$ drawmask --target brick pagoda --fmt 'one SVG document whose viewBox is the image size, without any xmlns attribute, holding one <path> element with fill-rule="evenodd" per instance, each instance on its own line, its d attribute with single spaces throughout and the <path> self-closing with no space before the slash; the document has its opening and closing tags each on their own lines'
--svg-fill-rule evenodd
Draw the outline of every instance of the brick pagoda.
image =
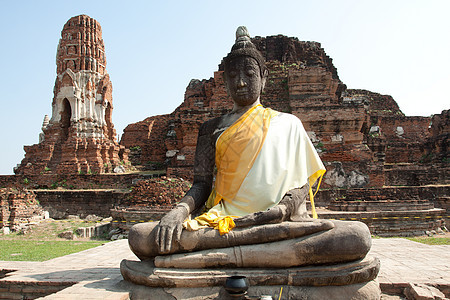
<svg viewBox="0 0 450 300">
<path fill-rule="evenodd" d="M 86 15 L 82 15 L 71 18 L 64 26 L 59 43 L 56 57 L 57 73 L 54 89 L 54 97 L 52 103 L 52 118 L 45 117 L 40 136 L 39 143 L 31 146 L 24 146 L 25 156 L 21 163 L 15 170 L 15 174 L 70 173 L 101 173 L 112 172 L 116 166 L 127 163 L 128 159 L 126 150 L 117 143 L 115 130 L 112 121 L 112 84 L 106 70 L 106 63 L 105 50 L 100 23 Z"/>
</svg>

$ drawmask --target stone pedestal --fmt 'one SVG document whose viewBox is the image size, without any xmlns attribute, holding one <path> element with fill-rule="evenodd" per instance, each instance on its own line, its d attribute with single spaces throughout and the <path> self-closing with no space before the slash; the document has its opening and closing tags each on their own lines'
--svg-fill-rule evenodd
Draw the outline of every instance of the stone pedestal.
<svg viewBox="0 0 450 300">
<path fill-rule="evenodd" d="M 181 269 L 159 268 L 154 267 L 153 261 L 140 262 L 136 261 L 123 260 L 121 264 L 121 272 L 125 280 L 134 283 L 131 289 L 131 299 L 138 299 L 143 298 L 150 299 L 232 299 L 224 289 L 223 286 L 227 277 L 235 275 L 242 275 L 247 277 L 249 284 L 247 299 L 258 299 L 262 295 L 271 295 L 273 299 L 278 299 L 282 288 L 282 299 L 373 299 L 379 299 L 381 293 L 376 279 L 380 266 L 379 259 L 371 257 L 367 257 L 362 260 L 343 264 L 327 265 L 280 269 L 229 269 L 225 268 L 215 269 Z"/>
</svg>

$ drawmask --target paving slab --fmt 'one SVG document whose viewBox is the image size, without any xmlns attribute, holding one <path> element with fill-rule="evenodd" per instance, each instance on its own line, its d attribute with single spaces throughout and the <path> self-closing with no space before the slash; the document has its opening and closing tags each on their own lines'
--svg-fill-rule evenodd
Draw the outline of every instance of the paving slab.
<svg viewBox="0 0 450 300">
<path fill-rule="evenodd" d="M 127 240 L 119 240 L 91 249 L 42 262 L 22 262 L 0 261 L 0 270 L 15 270 L 0 281 L 35 283 L 56 283 L 73 282 L 73 285 L 58 292 L 47 296 L 41 299 L 128 299 L 128 286 L 122 279 L 119 268 L 120 263 L 122 259 L 139 260 L 129 249 Z M 400 238 L 386 238 L 381 239 L 374 239 L 372 248 L 369 254 L 381 259 L 381 269 L 379 275 L 379 280 L 381 287 L 388 290 L 403 289 L 410 283 L 427 284 L 450 287 L 450 245 L 427 245 Z"/>
<path fill-rule="evenodd" d="M 384 239 L 374 239 L 372 250 L 368 253 L 381 259 L 381 268 L 379 276 L 380 283 L 384 282 L 399 283 L 411 282 L 416 283 L 445 284 L 450 284 L 450 245 L 427 245 L 400 238 L 388 238 Z"/>
</svg>

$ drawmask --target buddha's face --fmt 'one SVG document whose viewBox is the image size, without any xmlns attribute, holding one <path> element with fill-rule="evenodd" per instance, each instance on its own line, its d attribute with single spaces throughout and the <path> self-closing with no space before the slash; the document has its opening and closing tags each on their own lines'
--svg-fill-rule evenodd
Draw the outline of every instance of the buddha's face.
<svg viewBox="0 0 450 300">
<path fill-rule="evenodd" d="M 261 76 L 260 68 L 257 62 L 254 58 L 247 56 L 240 56 L 230 61 L 225 72 L 225 78 L 227 90 L 237 106 L 247 106 L 255 103 L 258 99 L 264 87 L 265 81 L 265 76 Z"/>
</svg>

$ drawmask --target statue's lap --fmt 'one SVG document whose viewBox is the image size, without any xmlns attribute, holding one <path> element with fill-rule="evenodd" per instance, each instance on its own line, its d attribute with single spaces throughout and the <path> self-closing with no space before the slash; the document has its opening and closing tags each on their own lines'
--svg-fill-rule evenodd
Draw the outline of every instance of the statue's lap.
<svg viewBox="0 0 450 300">
<path fill-rule="evenodd" d="M 261 244 L 247 245 L 159 256 L 145 261 L 122 261 L 121 272 L 125 279 L 145 287 L 142 291 L 146 293 L 155 293 L 154 288 L 173 287 L 174 296 L 177 292 L 185 296 L 188 291 L 197 296 L 203 293 L 205 288 L 220 299 L 227 299 L 222 287 L 226 277 L 238 274 L 246 276 L 250 283 L 249 295 L 278 294 L 281 286 L 285 287 L 285 295 L 294 298 L 307 295 L 306 299 L 323 299 L 325 295 L 333 297 L 338 294 L 353 299 L 379 299 L 380 291 L 376 279 L 380 265 L 378 259 L 366 255 L 370 248 L 371 240 L 367 226 L 361 222 L 347 221 L 333 221 L 334 228 L 296 238 Z M 208 261 L 220 262 L 224 255 L 236 252 L 249 256 L 243 260 L 246 264 L 255 262 L 255 265 L 245 266 L 229 265 L 206 265 Z M 131 238 L 142 238 L 142 233 L 149 239 L 158 223 L 137 224 L 131 231 Z M 207 237 L 216 231 L 212 229 L 203 229 L 196 232 L 184 232 L 185 237 L 201 235 Z M 283 263 L 295 261 L 298 257 L 307 257 L 309 261 L 297 262 L 295 267 Z M 264 265 L 264 262 L 280 262 L 274 265 Z M 180 266 L 169 265 L 174 262 Z"/>
<path fill-rule="evenodd" d="M 214 256 L 218 253 L 227 253 L 234 257 L 235 248 L 239 247 L 239 255 L 243 260 L 243 267 L 250 266 L 255 267 L 255 264 L 260 266 L 281 267 L 342 262 L 356 260 L 364 257 L 370 249 L 371 243 L 370 232 L 365 224 L 355 221 L 341 221 L 318 220 L 310 222 L 288 222 L 250 227 L 231 231 L 228 235 L 220 236 L 217 230 L 209 228 L 191 232 L 184 229 L 179 244 L 174 244 L 173 252 L 168 255 L 161 255 L 156 244 L 156 234 L 157 222 L 137 224 L 130 229 L 129 239 L 130 247 L 140 259 L 146 259 L 158 256 L 157 261 L 161 262 L 161 266 L 165 265 L 175 267 L 178 261 L 183 260 L 182 265 L 195 265 L 204 262 L 204 258 Z M 229 264 L 229 260 L 233 261 L 238 258 L 223 257 L 223 264 Z M 261 265 L 261 257 L 265 258 L 266 264 Z M 209 263 L 204 267 L 213 267 Z M 216 256 L 212 261 L 219 261 Z M 181 256 L 175 253 L 186 253 Z M 233 265 L 240 262 L 231 262 Z M 286 265 L 287 260 L 290 265 Z"/>
</svg>

